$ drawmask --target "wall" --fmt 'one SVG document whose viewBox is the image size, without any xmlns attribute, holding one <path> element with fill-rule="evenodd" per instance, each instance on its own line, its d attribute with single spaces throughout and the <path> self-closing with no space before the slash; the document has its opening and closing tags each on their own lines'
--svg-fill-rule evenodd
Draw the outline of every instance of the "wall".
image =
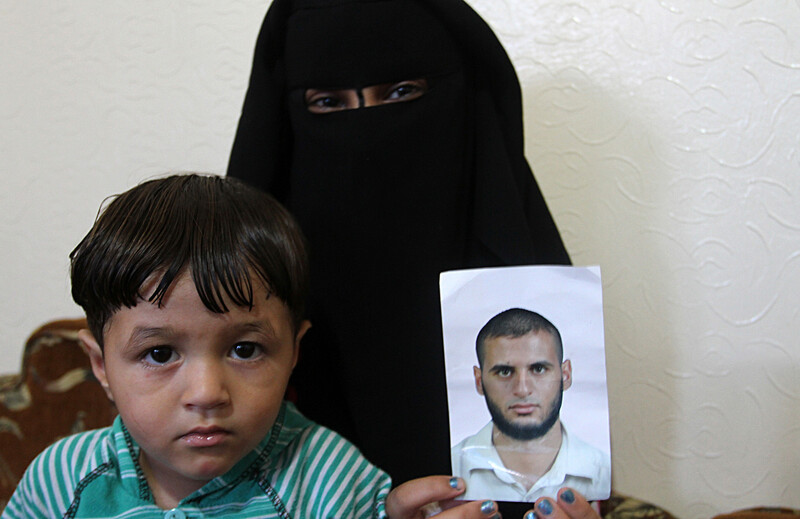
<svg viewBox="0 0 800 519">
<path fill-rule="evenodd" d="M 688 519 L 763 503 L 800 507 L 800 323 L 800 203 L 800 2 L 796 0 L 597 0 L 582 2 L 535 0 L 473 0 L 473 5 L 496 29 L 518 69 L 525 94 L 527 154 L 576 264 L 599 264 L 603 268 L 615 489 L 653 501 Z M 266 7 L 263 2 L 195 0 L 177 3 L 69 0 L 49 4 L 7 0 L 0 5 L 0 165 L 3 187 L 0 193 L 0 337 L 0 372 L 16 372 L 22 343 L 31 329 L 50 318 L 80 314 L 69 298 L 66 255 L 87 230 L 102 199 L 153 175 L 172 170 L 223 172 L 246 84 L 254 40 Z"/>
</svg>

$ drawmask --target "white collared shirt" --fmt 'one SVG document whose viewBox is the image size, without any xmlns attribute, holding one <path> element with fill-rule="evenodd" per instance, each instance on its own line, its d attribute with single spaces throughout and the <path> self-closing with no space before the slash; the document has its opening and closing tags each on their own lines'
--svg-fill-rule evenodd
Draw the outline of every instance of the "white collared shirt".
<svg viewBox="0 0 800 519">
<path fill-rule="evenodd" d="M 466 493 L 462 497 L 469 500 L 490 499 L 502 501 L 532 502 L 542 496 L 555 497 L 558 490 L 565 486 L 569 486 L 582 494 L 589 500 L 608 499 L 610 492 L 610 458 L 608 454 L 590 445 L 576 437 L 569 436 L 562 424 L 562 441 L 560 450 L 550 470 L 543 474 L 528 491 L 504 465 L 492 441 L 493 424 L 491 421 L 474 435 L 466 438 L 452 448 L 451 455 L 454 475 L 461 477 L 466 481 L 467 487 Z"/>
</svg>

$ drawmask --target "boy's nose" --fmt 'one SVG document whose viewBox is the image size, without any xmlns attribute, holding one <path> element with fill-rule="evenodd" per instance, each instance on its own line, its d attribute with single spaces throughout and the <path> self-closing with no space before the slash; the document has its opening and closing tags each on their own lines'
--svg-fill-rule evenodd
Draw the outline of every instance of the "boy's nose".
<svg viewBox="0 0 800 519">
<path fill-rule="evenodd" d="M 185 400 L 185 406 L 201 409 L 211 409 L 227 405 L 230 401 L 224 368 L 211 362 L 203 362 L 191 367 L 187 374 Z"/>
</svg>

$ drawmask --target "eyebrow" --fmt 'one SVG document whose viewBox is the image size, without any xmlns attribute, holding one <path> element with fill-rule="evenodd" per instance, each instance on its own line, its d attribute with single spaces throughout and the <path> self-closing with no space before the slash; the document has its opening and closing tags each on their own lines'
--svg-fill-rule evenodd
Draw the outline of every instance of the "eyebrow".
<svg viewBox="0 0 800 519">
<path fill-rule="evenodd" d="M 489 368 L 489 372 L 494 372 L 499 371 L 505 369 L 510 369 L 515 370 L 516 368 L 515 366 L 508 364 L 498 363 Z M 531 368 L 529 367 L 538 366 L 552 367 L 556 365 L 546 360 L 542 360 L 527 364 L 526 367 Z"/>
<path fill-rule="evenodd" d="M 134 329 L 125 346 L 126 348 L 130 348 L 137 344 L 153 338 L 172 338 L 179 334 L 172 326 L 159 327 L 137 326 Z M 238 324 L 231 327 L 231 331 L 235 333 L 245 333 L 249 332 L 262 333 L 273 338 L 276 334 L 274 329 L 268 321 L 255 320 Z"/>
<path fill-rule="evenodd" d="M 147 340 L 156 337 L 162 337 L 167 338 L 175 335 L 175 330 L 171 327 L 158 327 L 136 326 L 125 344 L 123 349 L 130 349 Z"/>
<path fill-rule="evenodd" d="M 276 336 L 275 330 L 267 320 L 255 320 L 236 325 L 235 330 L 240 333 L 249 332 L 254 332 L 263 333 L 272 337 Z"/>
</svg>

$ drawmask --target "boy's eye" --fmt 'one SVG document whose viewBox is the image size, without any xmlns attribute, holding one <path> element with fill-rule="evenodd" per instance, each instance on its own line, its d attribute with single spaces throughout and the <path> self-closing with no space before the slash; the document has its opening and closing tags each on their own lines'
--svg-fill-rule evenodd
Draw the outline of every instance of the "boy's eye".
<svg viewBox="0 0 800 519">
<path fill-rule="evenodd" d="M 239 343 L 234 346 L 231 351 L 231 356 L 238 359 L 247 360 L 252 359 L 256 357 L 260 354 L 260 347 L 253 343 Z"/>
<path fill-rule="evenodd" d="M 157 365 L 162 365 L 171 361 L 175 355 L 174 350 L 169 347 L 155 347 L 146 351 L 143 358 L 146 363 Z"/>
<path fill-rule="evenodd" d="M 536 364 L 531 368 L 534 374 L 541 374 L 546 372 L 546 366 L 541 364 Z"/>
</svg>

